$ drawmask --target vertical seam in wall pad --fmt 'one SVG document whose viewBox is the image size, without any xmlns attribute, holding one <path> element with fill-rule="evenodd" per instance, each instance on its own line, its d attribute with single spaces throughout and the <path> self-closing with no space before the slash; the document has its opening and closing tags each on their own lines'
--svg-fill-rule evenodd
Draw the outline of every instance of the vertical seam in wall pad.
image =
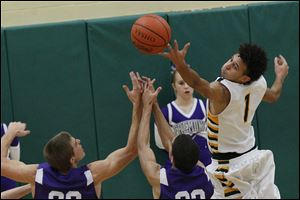
<svg viewBox="0 0 300 200">
<path fill-rule="evenodd" d="M 5 39 L 6 56 L 7 64 L 8 80 L 9 91 L 10 95 L 11 105 L 11 111 L 12 119 L 10 120 L 15 121 L 14 106 L 13 106 L 14 104 L 12 92 L 11 75 L 10 71 L 9 56 L 8 52 L 9 52 L 8 46 L 7 44 L 8 40 L 5 28 L 3 31 Z"/>
<path fill-rule="evenodd" d="M 88 58 L 88 63 L 89 75 L 91 90 L 92 103 L 93 111 L 93 118 L 95 131 L 96 143 L 96 150 L 97 160 L 99 160 L 100 159 L 98 143 L 97 125 L 96 120 L 95 107 L 94 92 L 92 75 L 91 68 L 91 60 L 90 53 L 89 38 L 88 29 L 88 25 L 87 21 L 84 21 L 85 25 L 86 39 L 87 48 Z"/>
<path fill-rule="evenodd" d="M 257 134 L 256 142 L 258 147 L 260 147 L 261 144 L 260 139 L 260 135 L 259 122 L 258 117 L 259 119 L 258 113 L 259 107 L 255 112 L 256 117 L 255 118 L 257 126 L 257 132 L 256 136 Z M 249 39 L 249 43 L 252 43 L 251 31 L 251 27 L 250 12 L 250 8 L 248 4 L 247 7 L 247 11 L 248 23 Z"/>
</svg>

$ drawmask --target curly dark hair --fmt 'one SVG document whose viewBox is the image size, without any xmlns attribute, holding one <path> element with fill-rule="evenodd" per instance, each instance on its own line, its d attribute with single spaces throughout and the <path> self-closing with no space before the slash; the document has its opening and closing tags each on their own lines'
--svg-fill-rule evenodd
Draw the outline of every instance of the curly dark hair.
<svg viewBox="0 0 300 200">
<path fill-rule="evenodd" d="M 244 43 L 245 44 L 241 44 L 239 48 L 239 52 L 238 52 L 240 57 L 246 65 L 247 66 L 246 75 L 247 75 L 252 79 L 248 82 L 244 84 L 249 84 L 254 81 L 258 80 L 261 75 L 263 75 L 267 68 L 267 59 L 265 50 L 258 46 L 254 44 Z"/>
</svg>

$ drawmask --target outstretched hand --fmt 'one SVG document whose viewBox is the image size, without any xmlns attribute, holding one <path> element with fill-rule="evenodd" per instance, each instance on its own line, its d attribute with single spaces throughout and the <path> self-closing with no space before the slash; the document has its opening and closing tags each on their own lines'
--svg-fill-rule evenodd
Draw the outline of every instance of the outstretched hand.
<svg viewBox="0 0 300 200">
<path fill-rule="evenodd" d="M 28 130 L 26 130 L 26 123 L 18 122 L 11 122 L 8 127 L 7 132 L 7 134 L 12 134 L 16 137 L 20 137 L 28 135 L 31 132 Z"/>
<path fill-rule="evenodd" d="M 174 40 L 174 48 L 170 45 L 172 44 L 168 44 L 168 46 L 167 46 L 169 51 L 167 52 L 160 53 L 158 54 L 172 61 L 176 67 L 179 66 L 185 65 L 186 64 L 185 59 L 185 57 L 187 53 L 190 46 L 190 42 L 186 43 L 181 51 L 180 49 L 179 51 L 179 46 L 177 40 Z"/>
<path fill-rule="evenodd" d="M 132 83 L 132 90 L 130 91 L 127 85 L 124 85 L 122 86 L 128 97 L 131 102 L 135 105 L 140 105 L 141 101 L 141 95 L 143 91 L 143 85 L 140 80 L 142 80 L 141 79 L 138 72 L 137 73 L 131 72 L 129 73 Z"/>
<path fill-rule="evenodd" d="M 276 76 L 282 80 L 282 82 L 283 82 L 288 73 L 289 67 L 287 62 L 283 56 L 282 55 L 278 55 L 280 56 L 274 58 L 274 64 L 275 72 Z"/>
<path fill-rule="evenodd" d="M 156 80 L 155 79 L 151 80 L 151 79 L 147 77 L 143 77 L 143 78 L 145 81 L 143 90 L 143 97 L 142 95 L 143 105 L 146 106 L 152 106 L 157 100 L 158 93 L 161 91 L 162 87 L 159 87 L 155 90 L 153 85 Z"/>
</svg>

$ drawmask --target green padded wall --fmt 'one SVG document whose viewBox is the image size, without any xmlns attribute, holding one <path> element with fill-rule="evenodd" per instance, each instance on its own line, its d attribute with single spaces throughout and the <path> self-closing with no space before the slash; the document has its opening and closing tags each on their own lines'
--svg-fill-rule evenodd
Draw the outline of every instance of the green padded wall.
<svg viewBox="0 0 300 200">
<path fill-rule="evenodd" d="M 158 99 L 162 107 L 174 98 L 170 83 L 170 72 L 169 61 L 159 56 L 140 54 L 130 41 L 131 26 L 140 15 L 132 16 L 92 20 L 6 28 L 1 30 L 1 120 L 8 122 L 12 120 L 20 120 L 26 122 L 32 134 L 21 140 L 22 150 L 21 159 L 27 163 L 43 162 L 42 149 L 47 140 L 61 130 L 67 130 L 80 139 L 87 155 L 82 164 L 98 159 L 104 159 L 109 153 L 126 145 L 131 119 L 131 104 L 122 88 L 123 83 L 131 86 L 129 71 L 138 71 L 143 74 L 157 79 L 155 86 L 164 86 Z M 273 57 L 279 53 L 283 54 L 288 60 L 290 69 L 280 100 L 274 105 L 263 103 L 259 108 L 254 121 L 257 142 L 260 148 L 271 149 L 274 153 L 276 165 L 276 182 L 283 198 L 299 198 L 299 157 L 299 122 L 299 91 L 294 87 L 299 85 L 299 2 L 289 2 L 287 3 L 271 3 L 188 12 L 157 13 L 169 21 L 172 29 L 172 39 L 177 39 L 181 48 L 187 41 L 192 42 L 186 59 L 197 72 L 209 81 L 214 81 L 219 74 L 221 66 L 237 51 L 240 43 L 252 41 L 266 48 L 270 60 L 266 77 L 269 87 L 274 80 Z M 103 198 L 152 198 L 151 188 L 142 172 L 137 158 L 121 173 L 103 183 Z M 152 136 L 151 144 L 159 163 L 163 164 L 167 155 L 156 147 Z M 151 133 L 153 133 L 153 118 L 151 124 Z"/>
<path fill-rule="evenodd" d="M 6 123 L 10 122 L 13 118 L 13 115 L 11 103 L 10 83 L 10 81 L 8 68 L 7 53 L 6 42 L 5 31 L 1 29 L 1 122 L 5 122 Z"/>
<path fill-rule="evenodd" d="M 169 62 L 158 56 L 154 56 L 144 55 L 138 52 L 131 42 L 130 35 L 131 27 L 134 22 L 139 16 L 132 16 L 128 17 L 94 20 L 88 21 L 89 44 L 91 63 L 91 72 L 95 102 L 95 109 L 100 159 L 104 159 L 111 152 L 126 145 L 131 119 L 131 112 L 132 106 L 121 86 L 126 83 L 131 89 L 131 83 L 129 75 L 129 71 L 137 71 L 141 74 L 151 77 L 155 77 L 157 81 L 156 85 L 168 85 L 165 81 L 169 81 Z M 119 174 L 103 183 L 103 198 L 152 198 L 151 189 L 140 167 L 138 158 Z M 160 98 L 164 98 L 166 94 L 171 95 L 169 90 L 169 94 L 163 90 L 162 94 Z"/>
<path fill-rule="evenodd" d="M 242 6 L 240 7 L 235 7 L 232 9 L 216 9 L 188 12 L 176 12 L 168 14 L 170 24 L 174 33 L 171 39 L 177 39 L 181 48 L 188 42 L 192 42 L 186 59 L 197 72 L 209 81 L 214 81 L 219 76 L 221 67 L 232 55 L 237 49 L 240 43 L 249 41 L 248 19 L 247 14 L 247 7 Z"/>
<path fill-rule="evenodd" d="M 251 41 L 265 47 L 269 59 L 268 68 L 265 75 L 269 88 L 275 79 L 274 64 L 274 57 L 280 53 L 287 59 L 289 66 L 289 73 L 285 81 L 281 97 L 276 103 L 272 104 L 264 103 L 260 106 L 258 111 L 261 149 L 269 149 L 273 151 L 276 167 L 276 174 L 275 181 L 281 193 L 282 198 L 299 198 L 299 87 L 299 2 L 291 2 L 287 3 L 276 3 L 265 5 L 258 4 L 249 6 L 249 13 L 251 36 Z"/>
<path fill-rule="evenodd" d="M 12 97 L 12 103 L 14 110 L 14 120 L 18 120 L 26 122 L 31 131 L 31 135 L 21 139 L 22 153 L 21 159 L 27 163 L 35 163 L 43 161 L 42 154 L 43 147 L 50 138 L 59 132 L 63 130 L 69 131 L 75 137 L 80 138 L 87 155 L 85 161 L 95 160 L 97 153 L 96 149 L 95 130 L 89 68 L 86 33 L 86 25 L 84 21 L 31 26 L 11 28 L 7 28 L 6 31 L 8 50 L 8 57 L 11 83 Z"/>
</svg>

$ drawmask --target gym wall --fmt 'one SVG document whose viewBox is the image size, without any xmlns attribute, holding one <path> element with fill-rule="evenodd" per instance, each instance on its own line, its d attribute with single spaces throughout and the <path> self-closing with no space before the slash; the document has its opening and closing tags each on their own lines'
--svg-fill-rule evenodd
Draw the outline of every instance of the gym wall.
<svg viewBox="0 0 300 200">
<path fill-rule="evenodd" d="M 163 87 L 158 99 L 162 107 L 174 98 L 170 83 L 170 70 L 169 61 L 157 55 L 144 55 L 138 52 L 130 41 L 131 26 L 140 15 L 131 16 L 66 22 L 4 28 L 1 29 L 1 121 L 8 123 L 12 121 L 25 121 L 31 131 L 31 135 L 21 139 L 21 160 L 27 163 L 39 163 L 44 161 L 42 154 L 43 147 L 48 140 L 62 130 L 68 131 L 75 137 L 80 139 L 86 153 L 86 157 L 81 164 L 104 158 L 111 152 L 126 145 L 131 119 L 131 104 L 122 88 L 123 83 L 131 86 L 129 71 L 136 71 L 157 79 L 155 86 Z M 187 42 L 192 42 L 186 60 L 200 74 L 209 81 L 214 81 L 219 74 L 221 66 L 237 51 L 240 43 L 249 42 L 256 43 L 265 48 L 269 59 L 267 71 L 265 75 L 269 88 L 275 79 L 273 59 L 278 54 L 285 56 L 290 66 L 289 74 L 285 81 L 281 98 L 274 104 L 261 103 L 254 120 L 257 143 L 260 149 L 269 149 L 273 151 L 276 165 L 276 175 L 275 180 L 283 198 L 299 198 L 299 144 L 298 140 L 299 126 L 299 56 L 299 2 L 280 2 L 278 3 L 263 3 L 234 7 L 195 11 L 156 13 L 167 19 L 172 29 L 172 39 L 177 39 L 181 48 Z M 151 188 L 141 170 L 138 158 L 119 174 L 103 183 L 103 198 L 152 198 Z M 151 144 L 159 163 L 163 164 L 167 155 L 155 146 L 152 133 Z M 153 133 L 153 118 L 150 131 Z"/>
</svg>

